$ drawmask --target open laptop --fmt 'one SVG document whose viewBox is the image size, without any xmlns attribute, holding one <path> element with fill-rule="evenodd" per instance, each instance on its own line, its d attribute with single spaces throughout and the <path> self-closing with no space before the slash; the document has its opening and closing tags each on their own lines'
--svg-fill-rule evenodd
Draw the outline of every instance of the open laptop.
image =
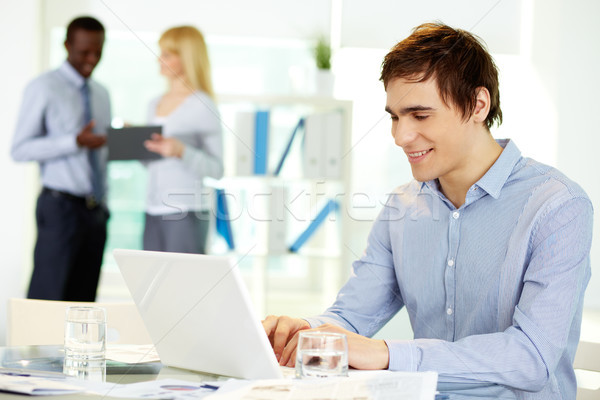
<svg viewBox="0 0 600 400">
<path fill-rule="evenodd" d="M 261 323 L 254 311 L 249 295 L 234 261 L 230 257 L 115 249 L 113 254 L 150 335 L 163 364 L 175 367 L 247 379 L 282 378 L 282 373 Z"/>
</svg>

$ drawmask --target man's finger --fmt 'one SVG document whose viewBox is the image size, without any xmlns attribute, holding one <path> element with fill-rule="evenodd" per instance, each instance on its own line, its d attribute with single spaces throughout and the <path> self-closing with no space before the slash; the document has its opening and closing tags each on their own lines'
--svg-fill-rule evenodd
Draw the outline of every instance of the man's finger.
<svg viewBox="0 0 600 400">
<path fill-rule="evenodd" d="M 297 331 L 296 333 L 289 341 L 283 351 L 280 360 L 280 365 L 292 367 L 295 363 L 295 357 L 298 339 L 299 335 Z"/>
<path fill-rule="evenodd" d="M 88 132 L 92 133 L 91 132 L 95 124 L 94 120 L 89 121 L 84 127 L 82 131 Z"/>
<path fill-rule="evenodd" d="M 283 318 L 280 318 L 277 327 L 273 333 L 273 349 L 277 359 L 279 361 L 286 345 L 288 341 L 290 330 L 289 321 L 282 321 Z"/>
<path fill-rule="evenodd" d="M 274 329 L 277 325 L 278 319 L 278 317 L 272 315 L 268 315 L 263 321 L 261 321 L 267 335 L 270 335 Z"/>
</svg>

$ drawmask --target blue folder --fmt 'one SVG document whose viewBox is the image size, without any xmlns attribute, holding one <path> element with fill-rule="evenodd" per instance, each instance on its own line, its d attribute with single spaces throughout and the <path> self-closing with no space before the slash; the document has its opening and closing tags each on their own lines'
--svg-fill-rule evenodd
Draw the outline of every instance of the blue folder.
<svg viewBox="0 0 600 400">
<path fill-rule="evenodd" d="M 300 118 L 292 133 L 290 138 L 283 153 L 277 166 L 273 174 L 274 176 L 278 176 L 288 155 L 292 145 L 295 137 L 298 131 L 304 127 L 304 118 Z"/>
<path fill-rule="evenodd" d="M 268 135 L 269 115 L 269 111 L 256 111 L 255 128 L 255 152 L 254 173 L 257 175 L 265 175 L 267 171 L 268 159 Z"/>
<path fill-rule="evenodd" d="M 230 222 L 231 220 L 228 209 L 225 192 L 223 189 L 216 189 L 216 230 L 218 234 L 222 236 L 225 240 L 230 250 L 233 250 L 235 246 L 234 244 L 233 235 Z"/>
<path fill-rule="evenodd" d="M 327 203 L 321 210 L 315 218 L 290 247 L 290 252 L 297 252 L 300 248 L 315 232 L 318 228 L 326 219 L 329 213 L 339 210 L 339 204 L 337 201 L 329 199 Z"/>
</svg>

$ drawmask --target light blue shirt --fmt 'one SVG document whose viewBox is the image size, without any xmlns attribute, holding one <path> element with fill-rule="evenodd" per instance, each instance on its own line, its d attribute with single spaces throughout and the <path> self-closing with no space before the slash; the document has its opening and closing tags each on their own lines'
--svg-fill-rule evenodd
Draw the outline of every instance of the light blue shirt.
<svg viewBox="0 0 600 400">
<path fill-rule="evenodd" d="M 41 178 L 43 186 L 81 196 L 89 195 L 92 191 L 91 172 L 87 149 L 77 146 L 76 138 L 85 125 L 84 120 L 84 108 L 81 91 L 85 79 L 66 61 L 57 69 L 46 73 L 33 80 L 25 90 L 11 150 L 11 155 L 15 161 L 38 161 L 40 165 Z M 92 117 L 95 122 L 94 132 L 104 134 L 110 126 L 111 118 L 109 95 L 105 88 L 89 78 L 90 101 Z M 106 148 L 102 148 L 99 159 L 101 168 L 106 169 Z"/>
<path fill-rule="evenodd" d="M 308 320 L 313 327 L 328 321 L 365 336 L 372 336 L 404 305 L 409 315 L 415 339 L 410 341 L 386 340 L 390 353 L 389 370 L 438 371 L 440 381 L 458 384 L 481 383 L 489 384 L 494 397 L 526 399 L 575 399 L 576 382 L 572 365 L 580 333 L 584 291 L 591 275 L 589 254 L 592 236 L 592 204 L 583 190 L 555 169 L 522 156 L 513 141 L 501 140 L 504 151 L 484 176 L 471 187 L 462 206 L 457 210 L 440 191 L 437 181 L 422 183 L 414 181 L 398 188 L 390 197 L 373 226 L 364 255 L 353 264 L 353 272 L 332 306 L 322 315 Z"/>
</svg>

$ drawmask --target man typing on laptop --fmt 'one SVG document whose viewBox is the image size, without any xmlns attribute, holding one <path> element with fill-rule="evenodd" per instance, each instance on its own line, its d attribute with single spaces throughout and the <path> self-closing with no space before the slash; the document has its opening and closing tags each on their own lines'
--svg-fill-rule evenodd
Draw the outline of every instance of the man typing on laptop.
<svg viewBox="0 0 600 400">
<path fill-rule="evenodd" d="M 320 316 L 304 319 L 270 316 L 262 322 L 280 365 L 294 366 L 298 331 L 308 329 L 346 333 L 348 337 L 349 366 L 359 369 L 386 369 L 400 371 L 434 371 L 453 382 L 488 383 L 497 398 L 560 399 L 575 397 L 576 383 L 572 363 L 579 338 L 584 292 L 590 277 L 590 253 L 592 230 L 592 204 L 583 190 L 557 170 L 522 156 L 513 140 L 494 140 L 489 129 L 502 121 L 499 97 L 498 71 L 491 56 L 476 36 L 441 24 L 423 24 L 391 50 L 384 59 L 381 76 L 387 95 L 386 111 L 391 115 L 393 139 L 405 151 L 415 180 L 395 189 L 374 224 L 363 256 L 354 263 L 352 275 L 339 293 L 335 303 Z M 378 340 L 370 338 L 405 305 L 416 337 L 412 341 Z"/>
</svg>

